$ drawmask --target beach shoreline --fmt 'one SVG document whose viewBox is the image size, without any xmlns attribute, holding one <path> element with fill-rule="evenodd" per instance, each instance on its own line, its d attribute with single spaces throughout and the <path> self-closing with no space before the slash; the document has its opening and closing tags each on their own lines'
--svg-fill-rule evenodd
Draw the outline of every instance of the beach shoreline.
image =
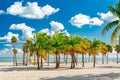
<svg viewBox="0 0 120 80">
<path fill-rule="evenodd" d="M 99 80 L 97 79 L 102 80 L 120 80 L 120 64 L 118 64 L 111 62 L 108 64 L 102 64 L 100 63 L 96 64 L 96 68 L 94 68 L 92 67 L 92 63 L 86 63 L 84 68 L 80 67 L 83 66 L 79 63 L 76 67 L 75 69 L 70 69 L 70 63 L 68 63 L 68 65 L 63 64 L 63 63 L 61 64 L 59 69 L 55 69 L 55 65 L 54 63 L 50 63 L 50 64 L 48 67 L 45 63 L 43 69 L 37 70 L 37 64 L 35 67 L 34 65 L 22 66 L 22 64 L 21 64 L 17 66 L 13 66 L 12 62 L 0 62 L 0 79 L 3 80 Z"/>
</svg>

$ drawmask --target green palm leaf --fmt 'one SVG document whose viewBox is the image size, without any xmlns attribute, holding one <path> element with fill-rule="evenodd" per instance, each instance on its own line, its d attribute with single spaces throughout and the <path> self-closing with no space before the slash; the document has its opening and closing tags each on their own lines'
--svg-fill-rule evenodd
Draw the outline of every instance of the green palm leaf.
<svg viewBox="0 0 120 80">
<path fill-rule="evenodd" d="M 114 20 L 116 21 L 113 21 L 109 23 L 104 27 L 102 31 L 102 35 L 106 35 L 104 34 L 110 30 L 110 29 L 115 27 L 115 26 L 119 24 L 119 20 Z"/>
<path fill-rule="evenodd" d="M 112 6 L 108 6 L 109 11 L 115 16 L 120 18 L 120 16 L 118 10 L 113 8 Z"/>
<path fill-rule="evenodd" d="M 120 31 L 120 25 L 118 25 L 113 32 L 111 39 L 111 42 L 114 47 L 116 45 L 114 44 L 117 36 Z"/>
</svg>

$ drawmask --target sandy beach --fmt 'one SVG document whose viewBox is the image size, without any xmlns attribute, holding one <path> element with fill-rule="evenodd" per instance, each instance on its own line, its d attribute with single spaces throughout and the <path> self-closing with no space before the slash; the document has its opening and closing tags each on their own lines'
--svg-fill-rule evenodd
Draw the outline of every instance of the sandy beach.
<svg viewBox="0 0 120 80">
<path fill-rule="evenodd" d="M 108 64 L 96 64 L 96 68 L 92 68 L 92 63 L 86 63 L 84 68 L 82 68 L 80 63 L 77 65 L 75 69 L 71 69 L 69 68 L 70 64 L 69 63 L 66 67 L 66 65 L 62 63 L 60 68 L 58 69 L 56 69 L 54 68 L 55 64 L 51 63 L 50 62 L 50 66 L 47 66 L 47 64 L 44 64 L 44 68 L 40 70 L 37 70 L 36 66 L 31 65 L 27 66 L 22 66 L 22 64 L 20 64 L 17 66 L 13 66 L 12 62 L 0 62 L 0 80 L 120 80 L 120 64 L 112 63 L 112 62 Z"/>
</svg>

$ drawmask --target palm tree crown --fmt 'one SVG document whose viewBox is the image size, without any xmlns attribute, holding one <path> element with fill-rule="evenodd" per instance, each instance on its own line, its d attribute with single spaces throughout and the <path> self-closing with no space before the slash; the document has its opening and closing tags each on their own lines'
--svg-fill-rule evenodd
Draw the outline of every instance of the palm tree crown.
<svg viewBox="0 0 120 80">
<path fill-rule="evenodd" d="M 109 6 L 108 5 L 108 9 L 116 18 L 117 16 L 117 20 L 112 21 L 105 26 L 102 31 L 102 34 L 105 35 L 105 33 L 109 31 L 110 29 L 115 28 L 112 34 L 111 38 L 111 42 L 114 47 L 115 45 L 116 38 L 119 33 L 120 29 L 120 0 L 119 1 L 116 5 L 115 3 L 115 7 Z"/>
</svg>

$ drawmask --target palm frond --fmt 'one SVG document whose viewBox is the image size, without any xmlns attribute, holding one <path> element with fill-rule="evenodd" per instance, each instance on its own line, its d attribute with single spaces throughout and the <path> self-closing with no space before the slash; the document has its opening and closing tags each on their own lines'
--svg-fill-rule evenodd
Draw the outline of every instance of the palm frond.
<svg viewBox="0 0 120 80">
<path fill-rule="evenodd" d="M 120 18 L 120 15 L 118 14 L 120 14 L 118 9 L 111 7 L 113 6 L 108 6 L 108 10 L 115 16 Z"/>
<path fill-rule="evenodd" d="M 106 32 L 107 32 L 112 28 L 118 25 L 119 24 L 119 20 L 114 20 L 116 21 L 113 21 L 109 23 L 104 27 L 102 31 L 102 35 L 104 36 Z"/>
<path fill-rule="evenodd" d="M 114 47 L 115 45 L 116 38 L 118 34 L 120 31 L 120 25 L 118 25 L 113 32 L 111 39 L 111 42 Z"/>
</svg>

